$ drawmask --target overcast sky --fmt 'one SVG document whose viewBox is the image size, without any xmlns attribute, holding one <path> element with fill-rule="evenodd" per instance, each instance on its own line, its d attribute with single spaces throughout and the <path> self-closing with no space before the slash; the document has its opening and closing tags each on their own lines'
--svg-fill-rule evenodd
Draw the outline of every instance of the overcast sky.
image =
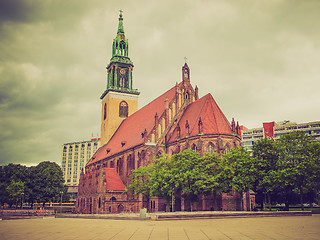
<svg viewBox="0 0 320 240">
<path fill-rule="evenodd" d="M 140 108 L 181 81 L 181 69 L 186 55 L 191 72 L 191 83 L 198 86 L 200 96 L 211 93 L 229 121 L 233 117 L 248 128 L 261 127 L 263 122 L 288 120 L 299 123 L 320 120 L 320 0 L 270 0 L 266 1 L 252 0 L 166 0 L 156 1 L 136 0 L 132 1 L 110 0 L 53 0 L 0 0 L 0 164 L 16 163 L 27 164 L 36 164 L 42 161 L 54 161 L 61 164 L 61 147 L 63 143 L 86 140 L 100 132 L 101 103 L 99 98 L 106 87 L 106 67 L 111 57 L 111 47 L 117 31 L 119 10 L 123 10 L 125 36 L 129 39 L 129 55 L 135 66 L 133 74 L 133 86 L 141 92 L 139 102 Z"/>
</svg>

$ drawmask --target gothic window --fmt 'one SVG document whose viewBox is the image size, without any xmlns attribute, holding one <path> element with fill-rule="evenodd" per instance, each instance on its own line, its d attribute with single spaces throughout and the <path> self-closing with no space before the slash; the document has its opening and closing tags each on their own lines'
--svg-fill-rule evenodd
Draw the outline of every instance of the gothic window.
<svg viewBox="0 0 320 240">
<path fill-rule="evenodd" d="M 121 41 L 120 44 L 120 55 L 124 56 L 125 54 L 126 45 L 124 41 Z"/>
<path fill-rule="evenodd" d="M 121 203 L 119 206 L 118 204 L 118 213 L 120 213 L 124 211 L 124 207 Z"/>
<path fill-rule="evenodd" d="M 230 147 L 228 143 L 225 147 L 224 152 L 226 154 L 230 151 Z"/>
<path fill-rule="evenodd" d="M 120 158 L 117 163 L 117 171 L 120 176 L 124 175 L 123 174 L 123 158 Z"/>
<path fill-rule="evenodd" d="M 158 138 L 160 138 L 162 131 L 161 124 L 159 124 L 158 127 Z"/>
<path fill-rule="evenodd" d="M 124 118 L 128 117 L 128 106 L 127 102 L 123 101 L 121 103 L 120 101 L 119 108 L 119 117 L 124 117 Z"/>
<path fill-rule="evenodd" d="M 175 150 L 175 154 L 176 154 L 180 153 L 180 146 L 177 146 Z"/>
<path fill-rule="evenodd" d="M 214 147 L 213 143 L 210 142 L 207 146 L 206 151 L 207 152 L 211 154 L 214 152 Z"/>
<path fill-rule="evenodd" d="M 104 121 L 106 118 L 106 114 L 107 106 L 105 102 L 104 107 Z"/>
<path fill-rule="evenodd" d="M 134 167 L 135 164 L 133 156 L 130 154 L 127 159 L 127 168 L 128 174 L 131 174 L 131 170 L 134 169 L 135 165 Z"/>
<path fill-rule="evenodd" d="M 191 148 L 191 149 L 196 151 L 196 144 L 193 144 Z"/>
</svg>

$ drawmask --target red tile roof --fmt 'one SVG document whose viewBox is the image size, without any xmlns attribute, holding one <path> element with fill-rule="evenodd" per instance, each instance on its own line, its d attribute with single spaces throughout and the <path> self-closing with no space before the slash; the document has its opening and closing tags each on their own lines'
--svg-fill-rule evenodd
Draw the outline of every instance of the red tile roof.
<svg viewBox="0 0 320 240">
<path fill-rule="evenodd" d="M 125 191 L 125 187 L 120 177 L 114 168 L 104 168 L 105 175 L 106 181 L 106 191 Z"/>
<path fill-rule="evenodd" d="M 148 135 L 154 126 L 155 122 L 155 114 L 157 113 L 160 118 L 165 109 L 165 100 L 167 99 L 171 101 L 175 95 L 175 86 L 168 91 L 154 100 L 150 103 L 133 114 L 124 120 L 123 121 L 115 133 L 107 144 L 99 148 L 92 158 L 88 163 L 87 166 L 93 163 L 103 159 L 116 153 L 120 152 L 138 145 L 143 143 L 144 139 L 142 138 L 141 134 L 146 128 Z M 120 144 L 123 142 L 124 144 Z M 107 154 L 107 150 L 109 151 Z"/>
<path fill-rule="evenodd" d="M 179 122 L 180 132 L 180 138 L 184 138 L 187 136 L 186 121 L 188 121 L 189 127 L 189 136 L 195 136 L 199 134 L 199 128 L 198 124 L 200 116 L 201 117 L 202 127 L 202 134 L 232 134 L 232 132 L 230 124 L 217 104 L 213 98 L 211 94 L 208 94 L 203 97 L 192 103 L 188 106 Z M 175 129 L 173 134 L 169 140 L 169 142 L 174 142 L 177 138 L 177 129 Z"/>
<path fill-rule="evenodd" d="M 175 86 L 168 91 L 150 103 L 127 118 L 123 121 L 108 143 L 98 149 L 87 165 L 88 166 L 96 162 L 113 155 L 136 146 L 145 142 L 141 135 L 141 134 L 146 129 L 149 134 L 155 123 L 155 113 L 160 117 L 165 109 L 165 100 L 168 98 L 169 102 L 175 97 Z M 181 128 L 180 138 L 186 137 L 187 131 L 185 126 L 188 119 L 189 127 L 189 136 L 195 136 L 199 134 L 198 122 L 200 117 L 202 122 L 202 134 L 232 134 L 232 132 L 230 124 L 213 98 L 211 94 L 207 94 L 207 95 L 190 104 L 185 111 L 179 122 L 180 130 Z M 177 138 L 177 130 L 174 128 L 172 136 L 169 131 L 169 136 L 171 135 L 169 142 L 174 142 Z M 181 82 L 180 85 L 184 83 Z"/>
</svg>

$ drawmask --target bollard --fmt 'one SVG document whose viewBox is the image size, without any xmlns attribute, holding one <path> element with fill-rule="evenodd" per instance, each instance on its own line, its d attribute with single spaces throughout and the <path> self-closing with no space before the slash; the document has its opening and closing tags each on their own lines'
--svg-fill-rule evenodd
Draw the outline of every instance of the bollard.
<svg viewBox="0 0 320 240">
<path fill-rule="evenodd" d="M 147 210 L 146 208 L 142 208 L 141 210 L 140 208 L 140 220 L 146 220 L 146 216 Z"/>
</svg>

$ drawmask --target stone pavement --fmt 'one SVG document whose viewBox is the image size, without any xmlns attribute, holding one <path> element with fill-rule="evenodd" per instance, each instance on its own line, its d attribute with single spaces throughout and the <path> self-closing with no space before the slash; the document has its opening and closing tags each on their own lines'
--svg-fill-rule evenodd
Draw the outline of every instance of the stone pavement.
<svg viewBox="0 0 320 240">
<path fill-rule="evenodd" d="M 141 220 L 121 220 L 99 219 L 67 218 L 56 218 L 50 217 L 34 219 L 4 220 L 0 221 L 0 239 L 6 240 L 17 239 L 30 239 L 35 240 L 52 239 L 74 239 L 85 240 L 90 239 L 94 240 L 105 239 L 137 239 L 141 240 L 146 239 L 184 239 L 188 240 L 193 239 L 261 239 L 320 239 L 320 215 L 313 215 L 311 216 L 293 216 L 271 217 L 248 217 L 205 219 L 159 221 Z"/>
<path fill-rule="evenodd" d="M 57 213 L 56 216 L 58 218 L 75 218 L 98 219 L 106 219 L 129 220 L 139 220 L 143 219 L 154 220 L 171 220 L 186 219 L 209 218 L 214 218 L 237 217 L 255 217 L 278 216 L 311 216 L 313 212 L 309 211 L 251 211 L 253 212 L 245 211 L 210 211 L 190 212 L 186 212 L 183 211 L 179 212 L 162 212 L 148 213 L 141 215 L 138 213 L 131 213 L 109 214 L 74 214 L 70 213 L 64 214 Z M 144 218 L 140 217 L 144 215 Z"/>
</svg>

